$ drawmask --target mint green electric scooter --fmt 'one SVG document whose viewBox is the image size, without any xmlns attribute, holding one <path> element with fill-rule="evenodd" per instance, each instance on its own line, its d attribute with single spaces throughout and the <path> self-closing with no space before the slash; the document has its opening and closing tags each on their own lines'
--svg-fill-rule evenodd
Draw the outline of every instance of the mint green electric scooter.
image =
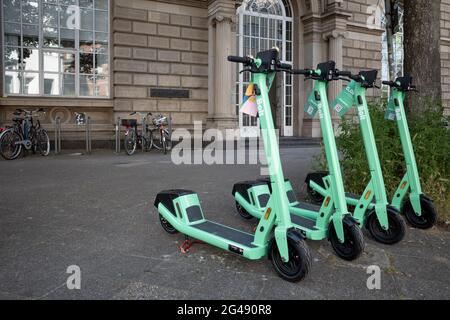
<svg viewBox="0 0 450 320">
<path fill-rule="evenodd" d="M 354 207 L 353 216 L 361 227 L 366 227 L 373 238 L 380 243 L 389 244 L 393 244 L 403 240 L 405 233 L 405 224 L 397 209 L 389 204 L 385 190 L 385 186 L 379 159 L 366 98 L 366 92 L 368 88 L 374 87 L 377 76 L 377 70 L 372 70 L 368 71 L 362 71 L 355 75 L 346 72 L 342 75 L 351 79 L 350 84 L 341 92 L 333 103 L 333 108 L 342 118 L 354 105 L 358 116 L 371 178 L 365 189 L 361 195 L 346 193 L 346 198 L 347 204 Z M 313 199 L 317 199 L 326 196 L 326 182 L 325 178 L 327 174 L 322 172 L 315 172 L 307 175 L 306 179 L 307 189 Z"/>
<path fill-rule="evenodd" d="M 316 240 L 329 239 L 334 250 L 338 256 L 346 260 L 353 260 L 360 256 L 364 249 L 364 241 L 361 231 L 347 209 L 343 184 L 334 134 L 327 98 L 327 85 L 330 81 L 337 80 L 341 73 L 336 69 L 334 61 L 318 64 L 317 70 L 292 70 L 291 73 L 304 75 L 308 78 L 315 80 L 314 87 L 305 109 L 310 116 L 314 116 L 318 111 L 320 121 L 328 167 L 330 173 L 325 179 L 328 186 L 325 191 L 326 196 L 320 206 L 298 201 L 290 183 L 287 179 L 286 184 L 287 197 L 291 219 L 295 227 L 300 230 L 307 239 Z M 235 199 L 238 212 L 243 218 L 249 219 L 253 217 L 259 218 L 263 217 L 266 211 L 271 208 L 271 204 L 275 195 L 273 180 L 261 179 L 260 180 L 239 182 L 234 185 L 232 193 Z M 260 120 L 263 115 L 259 114 Z"/>
<path fill-rule="evenodd" d="M 412 76 L 404 76 L 398 78 L 394 81 L 383 81 L 382 83 L 391 87 L 391 92 L 388 107 L 386 114 L 386 118 L 397 122 L 402 148 L 406 166 L 406 172 L 393 196 L 391 203 L 393 207 L 401 211 L 405 216 L 408 223 L 417 228 L 424 229 L 430 228 L 436 223 L 437 217 L 437 213 L 433 201 L 422 192 L 418 171 L 404 107 L 404 101 L 406 93 L 410 91 L 416 91 L 416 87 L 412 85 Z"/>
<path fill-rule="evenodd" d="M 275 132 L 268 93 L 276 73 L 289 71 L 290 66 L 280 63 L 277 48 L 257 53 L 257 58 L 229 56 L 228 61 L 244 64 L 244 72 L 251 72 L 253 82 L 255 86 L 255 93 L 265 151 L 267 157 L 272 189 L 272 196 L 268 203 L 267 208 L 259 221 L 255 234 L 245 232 L 205 219 L 197 194 L 193 191 L 177 189 L 162 191 L 157 195 L 154 204 L 158 211 L 161 224 L 165 231 L 172 234 L 178 232 L 193 238 L 253 260 L 268 256 L 271 260 L 274 268 L 280 277 L 291 282 L 303 280 L 310 268 L 311 260 L 310 253 L 303 236 L 294 226 L 291 220 L 279 152 L 279 148 Z"/>
</svg>

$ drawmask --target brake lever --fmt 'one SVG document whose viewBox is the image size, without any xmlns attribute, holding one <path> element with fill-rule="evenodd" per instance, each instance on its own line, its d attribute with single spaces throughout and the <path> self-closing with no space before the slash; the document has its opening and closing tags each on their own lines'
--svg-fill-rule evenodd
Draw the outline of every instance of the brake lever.
<svg viewBox="0 0 450 320">
<path fill-rule="evenodd" d="M 246 68 L 248 69 L 243 69 L 239 72 L 240 74 L 244 72 L 250 72 L 253 70 Z"/>
</svg>

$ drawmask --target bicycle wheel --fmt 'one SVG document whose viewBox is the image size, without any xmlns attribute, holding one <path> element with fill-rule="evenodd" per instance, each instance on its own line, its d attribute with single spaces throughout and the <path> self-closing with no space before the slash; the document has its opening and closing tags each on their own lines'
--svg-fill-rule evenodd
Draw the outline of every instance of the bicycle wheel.
<svg viewBox="0 0 450 320">
<path fill-rule="evenodd" d="M 147 130 L 145 133 L 144 140 L 144 145 L 145 151 L 150 151 L 153 145 L 153 139 L 152 132 L 151 130 Z"/>
<path fill-rule="evenodd" d="M 165 140 L 166 144 L 166 148 L 168 151 L 172 150 L 172 141 L 170 136 L 167 130 L 164 130 Z"/>
<path fill-rule="evenodd" d="M 50 140 L 48 135 L 45 129 L 38 129 L 34 138 L 36 139 L 37 151 L 43 156 L 47 156 L 50 152 Z"/>
<path fill-rule="evenodd" d="M 7 160 L 13 160 L 17 158 L 21 154 L 22 150 L 22 145 L 17 143 L 22 140 L 21 136 L 16 132 L 12 129 L 4 131 L 0 137 L 0 152 L 3 158 Z"/>
<path fill-rule="evenodd" d="M 137 139 L 135 130 L 129 130 L 126 135 L 124 143 L 125 145 L 125 150 L 128 155 L 132 155 L 135 152 L 137 144 Z"/>
<path fill-rule="evenodd" d="M 161 150 L 163 147 L 160 130 L 158 129 L 154 129 L 156 130 L 152 130 L 152 140 L 153 145 L 156 149 Z"/>
</svg>

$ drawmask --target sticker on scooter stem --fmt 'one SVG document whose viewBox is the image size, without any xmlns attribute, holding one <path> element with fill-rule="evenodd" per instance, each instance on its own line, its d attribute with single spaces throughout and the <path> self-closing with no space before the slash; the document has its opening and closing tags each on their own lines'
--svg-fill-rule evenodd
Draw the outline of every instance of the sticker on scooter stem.
<svg viewBox="0 0 450 320">
<path fill-rule="evenodd" d="M 391 96 L 388 101 L 388 105 L 386 110 L 385 117 L 386 120 L 390 120 L 395 121 L 396 119 L 396 110 L 393 96 Z"/>
<path fill-rule="evenodd" d="M 305 105 L 304 109 L 305 113 L 309 115 L 310 117 L 314 117 L 317 112 L 318 111 L 320 102 L 317 101 L 315 97 L 315 90 L 313 90 L 308 98 L 307 102 Z"/>
<path fill-rule="evenodd" d="M 352 81 L 344 90 L 342 90 L 333 102 L 332 107 L 337 114 L 341 117 L 345 115 L 349 109 L 353 106 L 356 82 Z"/>
</svg>

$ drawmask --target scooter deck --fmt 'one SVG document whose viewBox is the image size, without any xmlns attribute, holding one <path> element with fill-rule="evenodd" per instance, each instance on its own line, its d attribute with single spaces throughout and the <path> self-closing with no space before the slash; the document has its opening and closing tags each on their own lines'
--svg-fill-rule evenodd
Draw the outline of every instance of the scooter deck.
<svg viewBox="0 0 450 320">
<path fill-rule="evenodd" d="M 197 194 L 194 191 L 179 189 L 161 191 L 157 196 L 154 204 L 158 211 L 171 226 L 181 233 L 193 238 L 231 252 L 236 253 L 252 260 L 259 259 L 267 254 L 267 244 L 261 246 L 253 243 L 255 240 L 255 235 L 212 221 L 205 219 Z"/>
<path fill-rule="evenodd" d="M 253 181 L 247 181 L 236 183 L 233 188 L 232 194 L 236 197 L 238 193 L 239 195 L 241 205 L 244 205 L 254 217 L 261 218 L 268 204 L 271 194 L 271 184 L 269 179 L 260 179 Z M 291 220 L 294 226 L 312 239 L 319 239 L 323 238 L 324 230 L 318 230 L 316 218 L 322 207 L 309 203 L 299 202 L 294 192 L 290 186 L 287 191 L 287 196 L 289 203 L 289 207 Z M 288 178 L 284 181 L 290 185 Z"/>
<path fill-rule="evenodd" d="M 295 214 L 291 213 L 291 220 L 293 224 L 299 226 L 299 227 L 303 227 L 309 229 L 317 229 L 315 225 L 317 221 L 306 218 L 300 216 Z"/>
<path fill-rule="evenodd" d="M 236 229 L 211 221 L 205 219 L 201 222 L 196 224 L 191 225 L 191 227 L 201 230 L 220 237 L 243 245 L 247 247 L 252 248 L 257 247 L 251 243 L 254 241 L 254 235 Z"/>
</svg>

